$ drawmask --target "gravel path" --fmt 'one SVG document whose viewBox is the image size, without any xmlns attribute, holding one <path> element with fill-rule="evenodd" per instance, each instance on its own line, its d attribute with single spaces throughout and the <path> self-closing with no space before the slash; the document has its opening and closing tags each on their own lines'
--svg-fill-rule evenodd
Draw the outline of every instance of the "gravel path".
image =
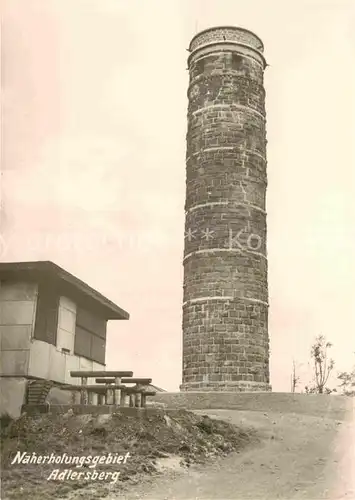
<svg viewBox="0 0 355 500">
<path fill-rule="evenodd" d="M 236 423 L 256 427 L 261 435 L 261 442 L 246 449 L 239 454 L 235 454 L 203 467 L 193 467 L 187 472 L 168 471 L 163 477 L 152 483 L 141 484 L 121 497 L 127 500 L 139 499 L 152 500 L 208 500 L 212 499 L 225 500 L 239 500 L 254 499 L 273 500 L 277 499 L 332 500 L 355 500 L 355 460 L 354 424 L 349 422 L 295 414 L 279 414 L 222 410 L 198 412 Z"/>
</svg>

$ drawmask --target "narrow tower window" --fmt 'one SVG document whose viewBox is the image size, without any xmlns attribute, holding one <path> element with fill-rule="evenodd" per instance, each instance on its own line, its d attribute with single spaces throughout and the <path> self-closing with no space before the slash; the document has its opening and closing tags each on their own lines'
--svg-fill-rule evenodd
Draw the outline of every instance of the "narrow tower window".
<svg viewBox="0 0 355 500">
<path fill-rule="evenodd" d="M 200 59 L 196 62 L 195 66 L 196 74 L 198 74 L 198 75 L 204 72 L 205 67 L 205 63 L 204 59 Z"/>
<path fill-rule="evenodd" d="M 237 70 L 241 69 L 243 61 L 243 58 L 239 55 L 235 53 L 233 53 L 232 56 L 232 69 Z"/>
</svg>

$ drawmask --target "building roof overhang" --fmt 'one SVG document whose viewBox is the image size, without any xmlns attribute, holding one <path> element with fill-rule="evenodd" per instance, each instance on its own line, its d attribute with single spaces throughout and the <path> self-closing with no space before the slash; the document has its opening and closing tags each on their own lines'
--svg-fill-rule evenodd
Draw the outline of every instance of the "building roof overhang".
<svg viewBox="0 0 355 500">
<path fill-rule="evenodd" d="M 129 313 L 124 310 L 82 281 L 59 266 L 50 261 L 38 261 L 36 262 L 18 262 L 0 263 L 0 280 L 23 280 L 28 279 L 32 281 L 41 282 L 45 281 L 56 285 L 61 289 L 65 290 L 66 294 L 75 301 L 86 302 L 96 308 L 99 308 L 101 313 L 104 315 L 106 320 L 129 320 Z"/>
</svg>

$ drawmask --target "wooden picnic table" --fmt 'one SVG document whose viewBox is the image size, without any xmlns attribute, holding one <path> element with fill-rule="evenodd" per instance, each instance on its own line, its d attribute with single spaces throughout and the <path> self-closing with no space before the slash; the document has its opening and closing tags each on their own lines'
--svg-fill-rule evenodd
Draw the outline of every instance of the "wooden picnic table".
<svg viewBox="0 0 355 500">
<path fill-rule="evenodd" d="M 80 404 L 111 404 L 111 400 L 115 406 L 125 406 L 126 398 L 129 397 L 129 406 L 146 407 L 146 396 L 155 396 L 156 392 L 147 390 L 150 383 L 152 382 L 152 378 L 133 378 L 133 372 L 129 371 L 71 371 L 70 374 L 73 378 L 81 378 L 81 385 L 72 385 L 65 388 L 65 390 L 71 390 L 73 395 L 73 403 L 76 403 L 77 395 L 80 394 Z M 95 378 L 96 385 L 88 385 L 88 378 Z M 127 387 L 124 383 L 137 384 L 132 387 Z"/>
<path fill-rule="evenodd" d="M 129 402 L 130 406 L 138 406 L 145 407 L 146 403 L 146 397 L 149 395 L 155 395 L 155 391 L 149 391 L 148 387 L 152 380 L 151 378 L 143 378 L 132 377 L 128 378 L 122 378 L 121 381 L 122 384 L 137 384 L 132 388 L 127 387 L 121 391 L 121 399 L 120 403 L 124 407 L 126 398 L 129 394 Z M 114 378 L 107 377 L 105 378 L 95 378 L 96 383 L 100 384 L 104 384 L 110 387 L 116 382 Z M 134 393 L 130 388 L 131 389 L 135 389 Z M 134 403 L 131 402 L 134 400 Z"/>
<path fill-rule="evenodd" d="M 152 380 L 151 378 L 141 378 L 131 377 L 129 378 L 122 378 L 121 381 L 123 383 L 134 383 L 143 385 L 147 385 L 151 384 Z M 111 378 L 107 377 L 108 378 L 96 378 L 96 383 L 103 384 L 103 383 L 107 384 L 111 384 L 115 383 L 115 378 Z"/>
<path fill-rule="evenodd" d="M 114 381 L 117 386 L 121 386 L 121 377 L 133 377 L 133 371 L 72 371 L 70 373 L 71 377 L 76 378 L 81 378 L 81 385 L 84 386 L 81 392 L 81 404 L 88 404 L 88 393 L 85 387 L 87 384 L 87 379 L 90 378 L 103 377 L 107 376 L 114 377 Z M 114 388 L 114 389 L 110 387 L 106 393 L 106 402 L 107 400 L 107 395 L 112 397 L 112 390 L 113 392 L 113 403 L 118 405 L 121 398 L 120 388 Z"/>
<path fill-rule="evenodd" d="M 126 377 L 133 377 L 133 371 L 71 371 L 70 374 L 73 377 L 85 377 L 89 378 L 100 377 L 121 377 L 119 378 Z"/>
</svg>

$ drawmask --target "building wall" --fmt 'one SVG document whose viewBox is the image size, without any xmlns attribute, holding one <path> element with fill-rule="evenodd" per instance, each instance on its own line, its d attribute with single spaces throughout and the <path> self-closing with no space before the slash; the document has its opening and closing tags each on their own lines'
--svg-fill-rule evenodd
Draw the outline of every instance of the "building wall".
<svg viewBox="0 0 355 500">
<path fill-rule="evenodd" d="M 75 326 L 76 328 L 76 312 L 77 308 L 75 303 L 68 298 L 61 296 L 59 302 L 58 324 L 57 333 L 57 347 L 60 351 L 63 348 L 68 350 L 72 356 L 74 352 Z"/>
<path fill-rule="evenodd" d="M 66 297 L 60 297 L 59 306 L 57 340 L 56 346 L 33 338 L 38 286 L 33 283 L 19 283 L 1 282 L 0 289 L 0 376 L 24 377 L 25 376 L 42 378 L 64 383 L 78 383 L 79 381 L 70 377 L 70 370 L 104 370 L 105 366 L 82 357 L 74 355 L 74 342 L 76 318 L 76 304 Z M 68 349 L 69 353 L 62 352 L 62 348 Z"/>
<path fill-rule="evenodd" d="M 27 377 L 37 377 L 61 383 L 80 384 L 80 379 L 74 379 L 70 377 L 70 370 L 104 370 L 105 366 L 82 357 L 74 355 L 74 343 L 76 319 L 76 304 L 66 297 L 60 297 L 58 315 L 57 346 L 33 338 L 36 310 L 38 288 L 36 284 L 1 282 L 0 289 L 0 415 L 6 412 L 15 418 L 21 414 L 21 407 L 25 400 Z M 63 352 L 62 348 L 66 349 L 70 352 Z"/>
<path fill-rule="evenodd" d="M 26 283 L 0 282 L 0 375 L 24 376 L 28 375 L 31 341 L 34 325 L 36 310 L 37 285 Z"/>
<path fill-rule="evenodd" d="M 79 356 L 94 360 L 98 363 L 105 364 L 106 344 L 106 333 L 107 321 L 98 317 L 90 311 L 79 307 L 77 310 L 76 321 L 75 339 L 74 348 L 74 353 Z"/>
<path fill-rule="evenodd" d="M 36 309 L 37 285 L 29 283 L 0 282 L 0 375 L 4 376 L 0 381 L 0 414 L 7 413 L 14 418 L 20 415 L 22 405 L 25 401 L 26 383 L 26 376 L 28 375 L 31 341 L 31 337 L 33 332 Z"/>
<path fill-rule="evenodd" d="M 0 415 L 7 414 L 14 418 L 18 418 L 21 413 L 21 408 L 25 401 L 25 395 L 26 391 L 27 379 L 23 377 L 5 377 L 0 379 Z"/>
<path fill-rule="evenodd" d="M 31 376 L 52 380 L 56 382 L 73 384 L 80 383 L 80 379 L 73 379 L 70 375 L 70 371 L 77 370 L 104 370 L 105 366 L 80 356 L 74 355 L 74 345 L 76 321 L 76 304 L 67 297 L 60 297 L 59 304 L 57 339 L 57 344 L 56 346 L 37 340 L 32 341 L 28 374 Z M 61 349 L 65 348 L 69 353 Z"/>
<path fill-rule="evenodd" d="M 267 284 L 266 221 L 265 201 L 267 180 L 266 169 L 265 94 L 263 85 L 264 63 L 262 43 L 256 36 L 243 30 L 224 28 L 211 30 L 195 37 L 190 48 L 189 66 L 190 80 L 189 89 L 186 177 L 183 328 L 183 382 L 181 389 L 186 391 L 203 390 L 269 390 L 268 288 Z"/>
<path fill-rule="evenodd" d="M 94 362 L 83 357 L 76 356 L 72 354 L 67 354 L 63 352 L 57 347 L 41 341 L 34 340 L 31 347 L 29 370 L 29 375 L 35 377 L 46 379 L 61 383 L 76 384 L 81 380 L 70 377 L 70 371 L 79 370 L 104 370 L 105 366 Z"/>
</svg>

